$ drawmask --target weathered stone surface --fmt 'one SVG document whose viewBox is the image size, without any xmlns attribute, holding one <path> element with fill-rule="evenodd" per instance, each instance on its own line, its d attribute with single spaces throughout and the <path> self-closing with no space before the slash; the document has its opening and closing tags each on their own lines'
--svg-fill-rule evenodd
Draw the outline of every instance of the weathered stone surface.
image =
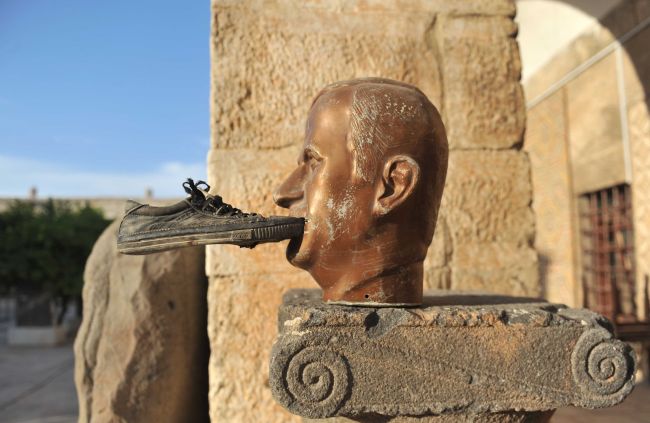
<svg viewBox="0 0 650 423">
<path fill-rule="evenodd" d="M 634 244 L 636 255 L 635 265 L 636 269 L 636 279 L 637 305 L 639 319 L 647 319 L 648 310 L 643 305 L 650 296 L 650 245 L 650 188 L 650 138 L 650 102 L 642 101 L 630 107 L 629 116 L 630 137 L 632 152 L 632 165 L 634 180 L 632 187 L 632 195 L 635 239 Z"/>
<path fill-rule="evenodd" d="M 459 290 L 476 290 L 517 295 L 540 295 L 537 254 L 532 247 L 534 235 L 534 217 L 531 209 L 532 193 L 529 177 L 530 167 L 526 154 L 518 151 L 457 151 L 450 152 L 449 170 L 437 229 L 425 263 L 425 289 L 448 288 Z"/>
<path fill-rule="evenodd" d="M 274 205 L 272 195 L 276 186 L 284 177 L 292 163 L 296 161 L 299 151 L 298 146 L 265 151 L 262 155 L 258 149 L 234 149 L 212 150 L 208 156 L 208 178 L 215 190 L 225 201 L 233 204 L 245 211 L 253 211 L 266 215 L 286 215 L 285 211 Z M 219 276 L 228 276 L 242 273 L 251 274 L 267 274 L 273 272 L 289 272 L 293 270 L 284 259 L 286 243 L 264 244 L 242 254 L 240 247 L 220 245 L 207 247 L 207 258 L 206 267 L 208 275 Z M 261 161 L 265 162 L 263 166 L 259 166 Z"/>
<path fill-rule="evenodd" d="M 203 274 L 204 248 L 184 249 L 145 256 L 127 256 L 119 254 L 116 249 L 116 231 L 120 222 L 116 221 L 104 232 L 95 245 L 86 265 L 83 294 L 84 306 L 84 317 L 75 342 L 75 379 L 79 400 L 79 423 L 123 422 L 136 423 L 165 422 L 174 423 L 183 421 L 200 422 L 208 421 L 207 382 L 206 372 L 209 353 L 206 332 L 206 279 Z"/>
<path fill-rule="evenodd" d="M 647 319 L 649 311 L 645 305 L 650 293 L 650 223 L 650 150 L 650 97 L 648 93 L 650 89 L 650 52 L 647 47 L 650 40 L 650 26 L 625 43 L 624 69 L 628 116 L 629 137 L 631 150 L 633 216 L 634 220 L 634 235 L 637 305 L 637 314 L 641 320 Z M 645 1 L 643 9 L 639 9 L 643 17 L 650 16 L 650 2 Z"/>
<path fill-rule="evenodd" d="M 590 192 L 623 183 L 626 179 L 622 138 L 622 133 L 616 72 L 616 59 L 613 53 L 593 66 L 567 85 L 567 112 L 570 123 L 569 128 L 570 150 L 574 192 L 578 194 Z M 592 94 L 598 92 L 597 97 Z"/>
<path fill-rule="evenodd" d="M 324 0 L 304 0 L 301 4 L 311 12 L 316 11 L 321 13 L 326 11 L 339 13 L 352 14 L 363 12 L 384 13 L 397 12 L 402 13 L 406 12 L 417 13 L 424 11 L 435 13 L 442 13 L 452 15 L 501 15 L 514 16 L 516 10 L 514 0 L 465 0 L 451 2 L 447 0 L 409 0 L 408 2 L 379 0 L 347 0 L 335 2 Z M 291 1 L 247 0 L 248 5 L 260 8 L 269 4 L 274 6 L 281 5 L 294 5 Z M 220 5 L 241 5 L 241 0 L 219 0 Z M 338 24 L 334 21 L 333 26 Z"/>
<path fill-rule="evenodd" d="M 354 419 L 354 420 L 343 417 L 330 418 L 326 419 L 312 419 L 304 418 L 303 423 L 316 423 L 320 422 L 335 423 L 348 423 L 352 422 L 375 423 L 476 423 L 548 423 L 554 411 L 538 412 L 511 412 L 489 413 L 485 413 L 478 415 L 469 414 L 463 415 L 456 414 L 432 416 L 406 417 L 397 417 L 388 419 L 383 417 Z"/>
<path fill-rule="evenodd" d="M 508 148 L 521 143 L 525 124 L 525 115 L 523 91 L 519 82 L 521 67 L 518 46 L 515 39 L 516 27 L 512 19 L 505 17 L 473 17 L 439 18 L 436 29 L 439 39 L 444 85 L 444 115 L 451 149 L 489 148 Z"/>
<path fill-rule="evenodd" d="M 424 269 L 423 286 L 425 290 L 436 289 L 448 289 L 451 285 L 451 273 L 450 262 L 453 254 L 451 235 L 443 213 L 439 214 L 435 233 L 423 265 Z"/>
<path fill-rule="evenodd" d="M 632 390 L 635 365 L 634 353 L 628 345 L 612 338 L 611 325 L 598 314 L 524 298 L 439 292 L 426 297 L 424 306 L 412 309 L 333 306 L 322 304 L 319 290 L 297 290 L 287 293 L 279 312 L 279 335 L 273 348 L 270 367 L 270 384 L 275 400 L 294 413 L 310 418 L 345 416 L 365 421 L 372 417 L 455 415 L 468 420 L 468 416 L 511 411 L 538 412 L 569 405 L 591 408 L 610 406 L 621 402 Z M 514 421 L 496 418 L 492 421 Z"/>
<path fill-rule="evenodd" d="M 576 38 L 573 42 L 571 46 L 560 51 L 553 58 L 550 62 L 526 80 L 524 86 L 527 103 L 539 101 L 542 96 L 549 94 L 547 91 L 556 83 L 561 80 L 571 71 L 600 51 L 616 39 L 607 28 L 601 27 L 596 27 Z"/>
<path fill-rule="evenodd" d="M 480 149 L 455 158 L 457 172 L 446 189 L 450 207 L 442 207 L 436 234 L 425 264 L 424 281 L 427 288 L 449 288 L 453 283 L 464 289 L 488 286 L 493 292 L 507 292 L 511 285 L 522 286 L 520 293 L 536 294 L 537 275 L 527 271 L 535 262 L 530 250 L 533 228 L 529 199 L 522 201 L 531 185 L 524 156 L 503 149 L 520 141 L 523 109 L 518 86 L 519 66 L 513 26 L 514 0 L 429 1 L 374 0 L 370 1 L 220 0 L 213 1 L 212 68 L 212 149 L 208 162 L 209 183 L 228 201 L 240 208 L 270 214 L 286 214 L 272 204 L 271 193 L 294 165 L 303 139 L 304 124 L 312 98 L 324 85 L 342 79 L 367 76 L 379 76 L 403 80 L 420 87 L 441 110 L 447 124 L 456 126 L 452 148 Z M 315 287 L 310 277 L 286 264 L 283 243 L 243 251 L 231 246 L 208 247 L 206 271 L 210 278 L 211 414 L 213 421 L 246 421 L 285 422 L 293 418 L 273 403 L 267 383 L 266 362 L 276 331 L 273 321 L 283 291 L 290 287 Z M 456 274 L 453 266 L 456 243 L 475 245 L 505 242 L 516 247 L 502 250 L 503 255 L 513 253 L 513 258 L 499 257 L 499 263 L 524 259 L 511 274 L 489 266 L 471 273 L 471 261 L 461 260 Z M 476 202 L 455 191 L 465 184 L 483 195 Z M 254 309 L 258 317 L 251 322 L 249 311 Z M 484 270 L 491 278 L 475 276 Z M 241 341 L 252 349 L 242 352 Z M 483 221 L 489 222 L 490 228 L 481 227 Z M 518 107 L 514 115 L 503 115 Z M 500 227 L 506 232 L 494 235 Z"/>
<path fill-rule="evenodd" d="M 260 245 L 254 249 L 243 251 L 236 246 L 224 245 L 209 246 L 207 251 L 206 272 L 210 275 L 208 331 L 212 348 L 210 364 L 210 413 L 212 421 L 234 422 L 239 421 L 290 422 L 300 420 L 285 411 L 272 400 L 268 386 L 267 356 L 276 333 L 275 315 L 283 291 L 289 287 L 310 287 L 314 284 L 309 275 L 289 265 L 285 258 L 286 242 Z M 224 199 L 245 210 L 252 210 L 266 214 L 287 214 L 273 205 L 272 194 L 277 184 L 295 161 L 299 150 L 296 145 L 283 148 L 260 151 L 252 148 L 213 150 L 209 156 L 209 179 Z M 250 310 L 262 318 L 250 319 Z M 260 166 L 260 160 L 264 160 L 264 166 Z"/>
<path fill-rule="evenodd" d="M 460 243 L 455 245 L 454 255 L 451 264 L 452 273 L 451 278 L 451 289 L 463 291 L 478 290 L 494 293 L 530 296 L 537 296 L 541 294 L 538 282 L 538 265 L 537 254 L 531 246 L 521 246 L 506 242 L 492 242 L 490 243 Z"/>
<path fill-rule="evenodd" d="M 305 279 L 310 276 L 294 272 L 297 276 L 292 277 L 291 273 L 270 273 L 259 275 L 242 275 L 230 277 L 211 277 L 208 299 L 209 303 L 208 331 L 212 349 L 209 369 L 210 379 L 210 416 L 212 422 L 237 422 L 256 421 L 268 423 L 300 422 L 299 418 L 288 413 L 273 401 L 269 388 L 268 377 L 268 355 L 277 332 L 277 309 L 281 301 L 282 293 L 285 289 L 308 286 L 313 286 L 313 282 Z M 263 263 L 259 263 L 255 267 L 264 268 Z M 256 317 L 251 317 L 252 311 Z M 281 256 L 274 260 L 279 261 Z"/>
<path fill-rule="evenodd" d="M 426 11 L 358 11 L 344 15 L 338 9 L 315 4 L 311 9 L 296 1 L 269 1 L 225 4 L 213 2 L 214 24 L 213 54 L 214 60 L 212 83 L 215 100 L 213 111 L 212 138 L 214 145 L 223 148 L 278 148 L 293 145 L 302 140 L 305 118 L 312 99 L 323 86 L 332 82 L 364 76 L 380 76 L 409 82 L 419 86 L 435 103 L 439 104 L 441 88 L 436 66 L 435 50 L 426 40 L 431 39 L 435 15 Z"/>
<path fill-rule="evenodd" d="M 528 121 L 524 146 L 529 155 L 531 162 L 534 200 L 532 205 L 536 216 L 536 228 L 535 247 L 539 255 L 540 283 L 545 297 L 550 301 L 558 302 L 572 306 L 578 306 L 576 275 L 573 268 L 577 252 L 574 247 L 576 236 L 573 230 L 574 197 L 573 197 L 568 146 L 568 124 L 564 108 L 566 92 L 562 89 L 528 111 Z"/>
<path fill-rule="evenodd" d="M 526 153 L 511 150 L 509 151 L 451 151 L 449 159 L 449 169 L 441 206 L 441 212 L 446 218 L 446 222 L 455 245 L 468 242 L 511 242 L 520 245 L 530 245 L 534 236 L 534 216 L 530 206 L 532 199 L 532 188 L 530 182 L 530 165 Z"/>
</svg>

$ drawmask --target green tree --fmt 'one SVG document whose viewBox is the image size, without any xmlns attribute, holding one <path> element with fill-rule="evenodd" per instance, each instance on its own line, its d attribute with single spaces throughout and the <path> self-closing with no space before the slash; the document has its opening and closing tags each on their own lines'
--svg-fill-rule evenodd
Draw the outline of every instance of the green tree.
<svg viewBox="0 0 650 423">
<path fill-rule="evenodd" d="M 86 205 L 82 207 L 73 207 L 69 202 L 48 200 L 42 203 L 19 201 L 12 203 L 8 209 L 0 214 L 0 292 L 6 292 L 18 289 L 45 292 L 63 303 L 60 320 L 63 316 L 69 300 L 79 296 L 83 285 L 83 271 L 86 260 L 97 238 L 110 222 L 104 218 L 101 212 Z"/>
</svg>

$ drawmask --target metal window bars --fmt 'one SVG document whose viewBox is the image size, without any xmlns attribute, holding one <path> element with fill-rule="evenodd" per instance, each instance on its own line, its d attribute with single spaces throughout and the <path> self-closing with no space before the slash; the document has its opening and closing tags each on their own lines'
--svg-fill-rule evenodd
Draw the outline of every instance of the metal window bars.
<svg viewBox="0 0 650 423">
<path fill-rule="evenodd" d="M 579 198 L 581 238 L 583 265 L 583 285 L 585 306 L 607 317 L 616 324 L 636 323 L 634 255 L 632 205 L 631 198 L 631 189 L 627 183 L 585 194 Z"/>
</svg>

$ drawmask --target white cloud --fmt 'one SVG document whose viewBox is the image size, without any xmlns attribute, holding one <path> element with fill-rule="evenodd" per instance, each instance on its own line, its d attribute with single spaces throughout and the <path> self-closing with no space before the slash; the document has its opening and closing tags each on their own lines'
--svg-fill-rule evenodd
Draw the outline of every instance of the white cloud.
<svg viewBox="0 0 650 423">
<path fill-rule="evenodd" d="M 62 165 L 44 161 L 0 155 L 0 197 L 26 197 L 31 187 L 37 187 L 39 197 L 142 197 L 148 187 L 153 189 L 154 196 L 158 198 L 172 197 L 177 198 L 185 195 L 181 185 L 186 178 L 205 179 L 206 167 L 205 163 L 189 163 L 171 162 L 163 164 L 153 171 L 143 172 L 97 172 L 72 169 Z"/>
</svg>

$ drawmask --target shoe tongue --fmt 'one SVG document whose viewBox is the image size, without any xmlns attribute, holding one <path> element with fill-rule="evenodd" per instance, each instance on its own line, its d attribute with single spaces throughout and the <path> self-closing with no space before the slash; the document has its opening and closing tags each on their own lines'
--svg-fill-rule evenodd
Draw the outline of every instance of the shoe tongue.
<svg viewBox="0 0 650 423">
<path fill-rule="evenodd" d="M 197 192 L 198 190 L 203 196 L 203 198 L 207 200 L 208 199 L 211 197 L 209 193 L 207 191 L 197 188 Z"/>
</svg>

